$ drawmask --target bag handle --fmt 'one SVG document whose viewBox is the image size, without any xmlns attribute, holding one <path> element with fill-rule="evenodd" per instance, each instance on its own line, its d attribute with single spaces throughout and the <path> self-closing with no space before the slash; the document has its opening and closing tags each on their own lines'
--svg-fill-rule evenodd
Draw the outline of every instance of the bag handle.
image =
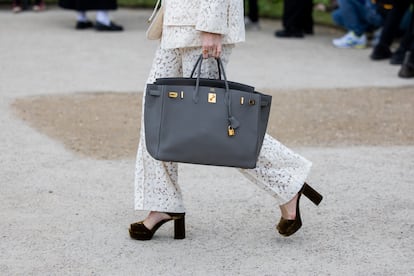
<svg viewBox="0 0 414 276">
<path fill-rule="evenodd" d="M 191 75 L 190 73 L 190 78 L 194 78 L 194 74 L 199 65 L 201 69 L 201 65 L 203 58 L 201 54 L 200 56 L 197 60 L 193 69 L 192 70 Z M 217 61 L 218 72 L 219 76 L 218 79 L 220 80 L 222 79 L 221 66 L 220 68 L 218 59 L 216 59 Z"/>
<path fill-rule="evenodd" d="M 222 75 L 224 79 L 225 89 L 225 94 L 224 99 L 227 106 L 228 114 L 228 123 L 229 121 L 228 130 L 228 136 L 235 136 L 235 131 L 240 125 L 239 121 L 232 115 L 231 104 L 231 99 L 229 86 L 227 78 L 225 72 L 224 66 L 220 58 L 216 58 L 219 74 L 220 81 Z M 201 67 L 203 59 L 203 55 L 201 54 L 196 63 L 193 69 L 190 77 L 193 78 L 194 73 L 197 67 L 197 75 L 195 91 L 193 95 L 193 99 L 194 103 L 198 103 L 199 97 L 199 88 L 201 72 Z"/>
<path fill-rule="evenodd" d="M 158 8 L 160 4 L 161 0 L 157 0 L 156 4 L 152 13 L 148 20 L 148 23 L 152 22 L 152 20 L 153 20 L 155 16 L 157 11 L 158 11 Z"/>
</svg>

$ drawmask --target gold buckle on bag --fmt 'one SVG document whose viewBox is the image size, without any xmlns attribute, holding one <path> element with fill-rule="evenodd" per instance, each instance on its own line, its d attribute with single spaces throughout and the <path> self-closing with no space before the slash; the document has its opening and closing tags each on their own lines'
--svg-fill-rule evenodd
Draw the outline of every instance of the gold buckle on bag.
<svg viewBox="0 0 414 276">
<path fill-rule="evenodd" d="M 178 96 L 178 92 L 170 91 L 172 92 L 168 92 L 168 97 L 171 98 L 177 98 Z"/>
</svg>

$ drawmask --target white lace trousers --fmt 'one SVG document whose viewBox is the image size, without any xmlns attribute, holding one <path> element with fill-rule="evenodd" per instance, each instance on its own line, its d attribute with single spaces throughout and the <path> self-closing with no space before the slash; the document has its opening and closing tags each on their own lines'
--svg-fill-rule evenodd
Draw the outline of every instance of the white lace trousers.
<svg viewBox="0 0 414 276">
<path fill-rule="evenodd" d="M 296 195 L 303 185 L 311 167 L 311 162 L 287 148 L 266 133 L 256 169 L 238 169 L 242 174 L 275 197 L 278 205 L 286 203 Z M 185 212 L 182 196 L 178 182 L 178 163 L 157 161 L 148 154 L 145 144 L 144 122 L 141 118 L 141 126 L 140 141 L 138 149 L 135 174 L 135 210 L 148 210 L 166 212 Z M 147 83 L 152 83 L 156 78 L 167 77 L 189 77 L 195 63 L 201 52 L 201 46 L 192 48 L 168 49 L 159 48 L 156 53 Z M 218 72 L 216 63 L 214 59 L 203 61 L 202 77 L 217 78 Z M 224 65 L 227 64 L 233 45 L 224 45 L 221 57 Z"/>
</svg>

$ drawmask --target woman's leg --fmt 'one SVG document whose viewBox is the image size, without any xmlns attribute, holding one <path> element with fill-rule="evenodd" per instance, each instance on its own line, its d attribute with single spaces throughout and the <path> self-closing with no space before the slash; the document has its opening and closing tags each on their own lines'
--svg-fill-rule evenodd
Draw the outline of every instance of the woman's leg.
<svg viewBox="0 0 414 276">
<path fill-rule="evenodd" d="M 300 190 L 310 170 L 311 162 L 287 148 L 270 136 L 266 134 L 256 168 L 249 170 L 241 170 L 244 174 L 277 198 L 279 205 L 289 202 Z M 155 161 L 146 151 L 144 140 L 144 129 L 142 124 L 141 131 L 141 141 L 138 153 L 136 176 L 136 190 L 135 209 L 140 210 L 149 210 L 165 212 L 184 212 L 180 190 L 177 183 L 176 163 Z M 158 50 L 148 82 L 153 82 L 157 77 L 189 76 L 197 59 L 201 52 L 201 48 L 188 48 L 180 50 Z M 202 77 L 217 78 L 217 64 L 213 58 L 203 62 Z M 223 65 L 227 64 L 233 47 L 224 45 L 222 56 Z M 164 194 L 169 201 L 160 200 Z M 180 51 L 181 54 L 175 53 L 171 55 L 171 51 Z M 155 166 L 157 170 L 145 170 Z M 182 67 L 178 65 L 172 66 L 172 64 L 180 64 L 182 61 Z"/>
<path fill-rule="evenodd" d="M 146 210 L 162 212 L 166 212 L 181 213 L 185 212 L 182 200 L 181 192 L 177 182 L 178 178 L 177 171 L 177 164 L 170 162 L 163 162 L 156 160 L 150 156 L 146 149 L 145 140 L 144 113 L 141 122 L 140 140 L 137 155 L 135 174 L 135 210 Z M 156 78 L 167 77 L 182 77 L 182 64 L 180 55 L 178 50 L 167 50 L 159 48 L 156 52 L 153 63 L 147 83 L 153 83 Z M 145 92 L 144 91 L 142 110 L 144 111 Z"/>
<path fill-rule="evenodd" d="M 144 221 L 145 226 L 150 229 L 161 220 L 170 218 L 166 213 L 184 213 L 185 211 L 180 188 L 178 184 L 177 163 L 157 161 L 149 155 L 145 146 L 144 122 L 142 118 L 141 123 L 141 135 L 137 158 L 135 174 L 135 210 L 152 210 Z M 197 59 L 200 55 L 202 51 L 201 47 L 168 50 L 158 49 L 153 64 L 147 83 L 153 83 L 156 78 L 167 77 L 189 77 Z M 201 73 L 201 77 L 212 78 L 218 78 L 218 69 L 216 59 L 209 59 L 203 61 Z M 223 45 L 222 54 L 222 61 L 224 65 L 227 64 L 233 45 Z"/>
<path fill-rule="evenodd" d="M 291 201 L 298 193 L 302 187 L 310 171 L 311 166 L 311 162 L 291 150 L 266 133 L 263 144 L 257 163 L 257 167 L 253 169 L 240 169 L 241 172 L 248 178 L 276 198 L 278 205 L 283 205 Z"/>
</svg>

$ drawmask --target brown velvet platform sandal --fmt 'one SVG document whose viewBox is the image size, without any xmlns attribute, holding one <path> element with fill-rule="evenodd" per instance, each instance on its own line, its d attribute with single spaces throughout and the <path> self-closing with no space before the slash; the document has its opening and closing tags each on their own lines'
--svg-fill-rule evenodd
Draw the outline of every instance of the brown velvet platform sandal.
<svg viewBox="0 0 414 276">
<path fill-rule="evenodd" d="M 166 213 L 172 218 L 162 220 L 155 225 L 152 229 L 148 229 L 143 223 L 143 221 L 136 222 L 130 225 L 129 234 L 132 239 L 141 240 L 151 240 L 156 231 L 165 223 L 169 221 L 174 221 L 174 239 L 185 239 L 185 213 Z"/>
<path fill-rule="evenodd" d="M 306 183 L 305 182 L 303 186 L 301 189 L 298 194 L 298 197 L 296 205 L 296 216 L 294 220 L 289 220 L 282 217 L 281 218 L 278 225 L 277 224 L 277 229 L 280 234 L 287 237 L 293 234 L 298 231 L 301 227 L 302 226 L 302 222 L 300 214 L 299 204 L 300 198 L 302 194 L 312 201 L 315 205 L 319 205 L 323 198 L 321 194 L 320 194 L 310 186 Z"/>
</svg>

